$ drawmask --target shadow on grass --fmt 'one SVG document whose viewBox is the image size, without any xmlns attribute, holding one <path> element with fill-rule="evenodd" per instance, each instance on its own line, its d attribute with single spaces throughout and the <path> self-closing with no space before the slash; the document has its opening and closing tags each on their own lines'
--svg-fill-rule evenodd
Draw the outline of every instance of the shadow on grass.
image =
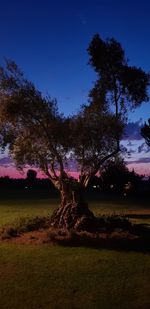
<svg viewBox="0 0 150 309">
<path fill-rule="evenodd" d="M 126 214 L 125 217 L 131 219 L 129 218 L 140 219 L 150 219 L 150 214 L 138 214 L 134 213 L 132 214 Z"/>
<path fill-rule="evenodd" d="M 63 246 L 96 248 L 97 249 L 106 249 L 122 251 L 134 251 L 141 252 L 150 253 L 150 226 L 146 226 L 145 224 L 137 224 L 132 226 L 132 230 L 128 231 L 129 230 L 114 229 L 108 232 L 109 231 L 94 233 L 90 233 L 85 231 L 79 232 L 72 230 L 68 231 L 60 230 L 49 230 L 48 234 L 48 238 L 51 243 Z"/>
</svg>

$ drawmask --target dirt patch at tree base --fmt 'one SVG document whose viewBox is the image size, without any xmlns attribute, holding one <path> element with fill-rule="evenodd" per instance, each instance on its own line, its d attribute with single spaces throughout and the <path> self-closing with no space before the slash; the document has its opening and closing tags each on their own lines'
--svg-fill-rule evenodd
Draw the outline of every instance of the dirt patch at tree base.
<svg viewBox="0 0 150 309">
<path fill-rule="evenodd" d="M 22 218 L 18 219 L 15 223 L 11 225 L 7 225 L 1 228 L 0 235 L 0 242 L 4 242 L 18 244 L 45 244 L 67 246 L 105 248 L 124 250 L 134 250 L 150 252 L 150 226 L 146 224 L 132 224 L 127 218 L 113 215 L 115 216 L 104 216 L 97 218 L 94 217 L 95 223 L 94 227 L 92 231 L 85 229 L 85 223 L 82 230 L 72 228 L 70 229 L 55 227 L 50 225 L 51 222 L 49 217 Z"/>
<path fill-rule="evenodd" d="M 42 229 L 37 231 L 33 231 L 20 234 L 16 237 L 12 237 L 4 239 L 1 239 L 0 243 L 4 243 L 25 244 L 33 244 L 31 245 L 46 244 L 54 245 L 56 244 L 64 246 L 71 246 L 104 247 L 111 246 L 118 247 L 122 244 L 126 244 L 133 243 L 139 239 L 139 237 L 130 233 L 126 231 L 117 230 L 110 233 L 97 233 L 81 232 L 77 232 L 73 230 L 70 231 L 61 229 L 53 229 Z"/>
<path fill-rule="evenodd" d="M 47 230 L 39 230 L 37 231 L 33 231 L 24 233 L 15 237 L 12 237 L 0 240 L 1 244 L 3 242 L 9 243 L 20 244 L 41 244 L 48 243 L 48 239 Z"/>
</svg>

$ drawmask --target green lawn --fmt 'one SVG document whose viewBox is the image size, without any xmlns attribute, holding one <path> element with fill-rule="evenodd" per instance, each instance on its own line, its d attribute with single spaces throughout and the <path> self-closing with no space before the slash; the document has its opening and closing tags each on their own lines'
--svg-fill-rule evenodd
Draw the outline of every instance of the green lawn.
<svg viewBox="0 0 150 309">
<path fill-rule="evenodd" d="M 7 223 L 11 223 L 16 219 L 20 217 L 24 217 L 28 216 L 32 217 L 37 216 L 46 216 L 51 213 L 54 209 L 54 208 L 58 206 L 59 202 L 58 200 L 50 199 L 38 199 L 40 200 L 32 199 L 26 199 L 20 200 L 16 199 L 18 200 L 1 200 L 0 203 L 0 226 L 1 226 Z"/>
<path fill-rule="evenodd" d="M 9 200 L 3 199 L 5 200 L 0 200 L 0 226 L 4 225 L 4 224 L 13 222 L 16 218 L 21 217 L 28 216 L 32 217 L 37 216 L 46 216 L 52 212 L 59 204 L 59 199 L 15 199 L 7 199 Z M 133 201 L 123 200 L 105 201 L 101 201 L 95 200 L 97 201 L 89 201 L 89 205 L 93 212 L 98 216 L 104 214 L 122 214 L 120 215 L 129 214 L 148 214 L 150 217 L 150 207 L 149 202 L 145 202 L 145 203 L 137 201 L 131 202 Z M 135 219 L 136 221 L 145 222 L 145 219 Z M 150 222 L 150 219 L 146 219 L 146 222 Z"/>
<path fill-rule="evenodd" d="M 43 245 L 41 246 L 9 245 L 0 245 L 1 254 L 0 259 L 0 309 L 5 308 L 16 309 L 20 308 L 24 309 L 31 308 L 51 308 L 87 308 L 120 309 L 129 308 L 146 309 L 150 308 L 149 280 L 150 276 L 150 256 L 146 254 L 132 252 L 128 253 L 114 251 L 90 249 L 86 248 L 65 248 Z"/>
<path fill-rule="evenodd" d="M 40 308 L 45 309 L 51 309 L 55 308 L 60 309 L 80 308 L 101 309 L 131 309 L 146 309 L 150 308 L 150 295 L 149 291 L 150 269 L 150 255 L 138 252 L 121 252 L 112 250 L 108 250 L 84 248 L 66 248 L 44 244 L 42 245 L 20 245 L 5 243 L 0 243 L 0 309 L 6 308 L 9 309 L 36 309 Z M 47 215 L 58 205 L 58 200 L 46 200 L 0 201 L 0 225 L 13 221 L 20 216 L 24 216 Z M 143 205 L 126 202 L 106 202 L 91 202 L 91 207 L 96 214 L 117 212 L 138 213 L 150 213 L 150 209 L 147 204 Z"/>
</svg>

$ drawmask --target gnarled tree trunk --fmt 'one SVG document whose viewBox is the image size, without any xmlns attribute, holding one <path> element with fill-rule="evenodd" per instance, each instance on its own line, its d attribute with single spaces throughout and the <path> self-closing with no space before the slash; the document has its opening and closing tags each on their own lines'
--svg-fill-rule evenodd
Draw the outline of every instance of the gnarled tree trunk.
<svg viewBox="0 0 150 309">
<path fill-rule="evenodd" d="M 84 200 L 82 194 L 82 189 L 78 186 L 76 187 L 69 183 L 63 183 L 60 188 L 61 204 L 53 213 L 51 217 L 51 226 L 58 228 L 73 229 L 80 231 L 82 230 L 91 231 L 94 229 L 95 218 L 92 212 L 89 210 L 88 205 Z"/>
</svg>

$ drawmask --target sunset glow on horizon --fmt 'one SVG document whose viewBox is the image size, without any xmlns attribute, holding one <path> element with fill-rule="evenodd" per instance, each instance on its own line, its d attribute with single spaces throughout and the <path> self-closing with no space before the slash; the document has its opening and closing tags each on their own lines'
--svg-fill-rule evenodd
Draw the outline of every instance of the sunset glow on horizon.
<svg viewBox="0 0 150 309">
<path fill-rule="evenodd" d="M 33 167 L 24 168 L 22 172 L 18 170 L 14 167 L 8 167 L 0 166 L 0 177 L 8 177 L 16 179 L 26 178 L 26 175 L 29 168 L 30 170 L 30 168 L 37 171 L 37 177 L 40 178 L 47 178 L 44 174 L 43 172 L 38 169 L 36 169 Z M 134 170 L 137 174 L 150 177 L 150 163 L 129 163 L 131 164 L 127 164 L 127 166 L 130 171 Z M 69 174 L 71 176 L 77 179 L 78 179 L 79 175 L 79 173 L 75 171 L 70 171 Z"/>
</svg>

